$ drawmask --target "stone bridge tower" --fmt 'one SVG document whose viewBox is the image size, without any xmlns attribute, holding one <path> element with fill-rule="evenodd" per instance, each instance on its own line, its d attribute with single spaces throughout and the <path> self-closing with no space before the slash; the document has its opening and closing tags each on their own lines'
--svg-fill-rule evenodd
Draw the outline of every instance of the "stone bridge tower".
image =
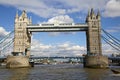
<svg viewBox="0 0 120 80">
<path fill-rule="evenodd" d="M 87 54 L 90 55 L 102 55 L 102 53 L 101 49 L 102 51 L 101 46 L 101 25 L 100 18 L 100 14 L 99 10 L 97 14 L 95 14 L 92 8 L 90 13 L 88 10 L 88 16 L 87 14 L 86 22 L 88 25 L 88 29 L 86 33 L 87 39 L 87 52 L 88 50 Z"/>
<path fill-rule="evenodd" d="M 20 17 L 19 18 L 18 13 L 16 13 L 15 22 L 14 27 L 15 25 L 14 30 L 15 31 L 14 38 L 14 46 L 13 55 L 18 55 L 15 53 L 22 53 L 22 55 L 30 56 L 29 48 L 30 48 L 31 39 L 31 35 L 29 34 L 28 33 L 26 29 L 27 25 L 32 24 L 32 20 L 29 18 L 28 18 L 25 10 L 24 9 Z"/>
<path fill-rule="evenodd" d="M 100 14 L 99 10 L 97 14 L 95 14 L 93 9 L 92 8 L 90 13 L 88 10 L 88 16 L 87 14 L 86 22 L 88 25 L 88 30 L 86 31 L 87 41 L 87 54 L 84 59 L 84 67 L 88 67 L 99 68 L 107 68 L 108 66 L 108 58 L 106 56 L 102 56 L 102 52 L 101 41 L 101 25 L 100 18 Z"/>
</svg>

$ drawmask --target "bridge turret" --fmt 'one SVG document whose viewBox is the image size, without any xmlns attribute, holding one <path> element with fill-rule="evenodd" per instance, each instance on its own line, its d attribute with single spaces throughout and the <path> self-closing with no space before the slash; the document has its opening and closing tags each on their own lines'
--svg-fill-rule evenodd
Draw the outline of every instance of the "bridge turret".
<svg viewBox="0 0 120 80">
<path fill-rule="evenodd" d="M 15 22 L 18 22 L 19 19 L 18 12 L 17 10 L 15 18 Z"/>
<path fill-rule="evenodd" d="M 32 17 L 30 15 L 29 24 L 32 24 Z"/>
<path fill-rule="evenodd" d="M 100 21 L 100 11 L 98 10 L 96 18 Z"/>
<path fill-rule="evenodd" d="M 92 7 L 90 14 L 91 16 L 95 16 L 94 9 Z"/>
<path fill-rule="evenodd" d="M 91 19 L 90 15 L 90 11 L 88 11 L 88 14 L 86 18 L 86 23 Z"/>
</svg>

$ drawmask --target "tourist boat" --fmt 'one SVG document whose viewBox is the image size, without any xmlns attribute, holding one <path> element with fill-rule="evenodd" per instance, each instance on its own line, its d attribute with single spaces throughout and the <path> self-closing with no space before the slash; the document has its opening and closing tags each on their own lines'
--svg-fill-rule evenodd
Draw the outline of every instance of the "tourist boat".
<svg viewBox="0 0 120 80">
<path fill-rule="evenodd" d="M 112 72 L 116 74 L 120 74 L 120 70 L 112 69 L 111 70 Z"/>
</svg>

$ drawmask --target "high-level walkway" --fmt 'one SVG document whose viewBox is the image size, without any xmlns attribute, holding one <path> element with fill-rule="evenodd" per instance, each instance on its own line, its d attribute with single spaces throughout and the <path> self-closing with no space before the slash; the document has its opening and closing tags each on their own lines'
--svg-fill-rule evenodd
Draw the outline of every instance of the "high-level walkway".
<svg viewBox="0 0 120 80">
<path fill-rule="evenodd" d="M 40 24 L 37 24 L 33 25 L 35 24 L 29 25 L 25 28 L 27 28 L 29 32 L 66 32 L 69 31 L 67 32 L 76 31 L 86 31 L 88 27 L 88 25 L 86 24 L 82 24 L 68 23 L 61 23 L 57 24 L 56 22 L 56 24 L 48 23 L 44 23 Z"/>
</svg>

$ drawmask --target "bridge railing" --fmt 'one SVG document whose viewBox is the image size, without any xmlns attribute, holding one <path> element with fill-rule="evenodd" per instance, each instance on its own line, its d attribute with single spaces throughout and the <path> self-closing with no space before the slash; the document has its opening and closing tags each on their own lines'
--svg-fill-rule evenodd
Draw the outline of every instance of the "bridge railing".
<svg viewBox="0 0 120 80">
<path fill-rule="evenodd" d="M 85 23 L 61 23 L 57 24 L 51 23 L 44 23 L 40 24 L 32 24 L 27 26 L 30 27 L 34 27 L 32 26 L 41 27 L 56 27 L 56 26 L 60 27 L 58 26 L 63 27 L 71 27 L 71 26 L 75 27 L 78 26 L 76 27 L 81 26 L 87 27 L 89 26 Z"/>
</svg>

